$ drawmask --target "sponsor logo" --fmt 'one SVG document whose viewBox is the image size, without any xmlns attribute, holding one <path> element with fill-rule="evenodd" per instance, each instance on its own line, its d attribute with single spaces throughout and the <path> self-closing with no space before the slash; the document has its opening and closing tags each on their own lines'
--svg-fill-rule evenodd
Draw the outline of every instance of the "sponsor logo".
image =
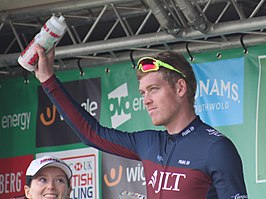
<svg viewBox="0 0 266 199">
<path fill-rule="evenodd" d="M 164 161 L 163 160 L 163 157 L 162 156 L 158 154 L 157 156 L 157 160 L 160 162 Z"/>
<path fill-rule="evenodd" d="M 237 84 L 229 81 L 226 82 L 225 80 L 221 79 L 220 80 L 216 79 L 206 79 L 205 81 L 201 80 L 199 81 L 198 86 L 197 92 L 195 98 L 202 97 L 205 95 L 210 96 L 214 96 L 212 95 L 218 96 L 225 97 L 239 103 L 239 92 L 238 94 L 239 87 Z M 214 106 L 210 106 L 210 108 L 214 108 Z M 218 106 L 221 108 L 224 106 Z"/>
<path fill-rule="evenodd" d="M 190 127 L 183 132 L 182 131 L 182 136 L 186 136 L 195 130 L 195 128 L 196 127 L 192 126 Z"/>
<path fill-rule="evenodd" d="M 52 104 L 52 108 L 48 107 L 46 107 L 46 113 L 41 113 L 40 116 L 40 120 L 43 125 L 48 126 L 52 125 L 55 121 L 57 111 L 55 106 L 53 105 Z"/>
<path fill-rule="evenodd" d="M 23 172 L 17 172 L 15 173 L 10 173 L 0 174 L 0 194 L 6 194 L 20 192 L 22 191 L 22 183 L 21 179 L 23 174 Z"/>
<path fill-rule="evenodd" d="M 231 82 L 225 82 L 225 80 L 209 79 L 205 80 L 205 82 L 202 80 L 199 81 L 195 99 L 204 97 L 204 96 L 208 98 L 216 96 L 217 98 L 213 100 L 209 100 L 202 103 L 200 103 L 194 106 L 196 112 L 198 113 L 216 111 L 229 110 L 230 108 L 230 100 L 232 100 L 238 104 L 240 103 L 238 90 L 239 88 L 240 87 L 236 84 Z M 223 98 L 221 99 L 218 98 Z M 227 98 L 228 100 L 225 99 Z"/>
<path fill-rule="evenodd" d="M 53 105 L 52 104 L 51 108 L 47 106 L 46 108 L 46 112 L 44 113 L 40 113 L 40 119 L 41 123 L 45 126 L 49 126 L 54 124 L 56 119 L 57 110 L 55 106 Z M 97 114 L 98 109 L 98 105 L 96 101 L 92 101 L 91 103 L 89 98 L 87 98 L 86 101 L 81 103 L 81 107 L 82 107 L 93 116 L 95 117 Z M 60 120 L 63 121 L 64 119 L 60 114 Z"/>
<path fill-rule="evenodd" d="M 4 115 L 1 120 L 1 125 L 3 129 L 14 128 L 20 128 L 22 131 L 27 130 L 29 129 L 31 118 L 31 112 L 23 112 L 21 113 L 17 113 Z"/>
<path fill-rule="evenodd" d="M 208 135 L 213 135 L 218 137 L 225 136 L 223 134 L 218 131 L 214 129 L 206 129 L 206 131 L 210 134 Z"/>
<path fill-rule="evenodd" d="M 128 87 L 127 83 L 125 83 L 116 88 L 108 94 L 109 105 L 109 109 L 111 113 L 111 123 L 113 128 L 116 128 L 123 124 L 131 119 L 131 115 L 132 111 L 136 111 L 145 110 L 145 107 L 143 103 L 143 97 L 135 98 L 133 98 L 131 102 L 128 92 Z"/>
<path fill-rule="evenodd" d="M 231 198 L 236 199 L 248 199 L 248 196 L 246 195 L 240 195 L 240 193 L 238 193 L 234 196 L 231 196 Z"/>
<path fill-rule="evenodd" d="M 179 159 L 178 164 L 185 165 L 190 165 L 192 163 L 188 160 L 180 160 Z"/>
<path fill-rule="evenodd" d="M 46 159 L 41 159 L 40 162 L 40 164 L 45 164 L 47 162 L 56 162 L 63 163 L 59 160 L 54 158 L 44 158 Z"/>
<path fill-rule="evenodd" d="M 81 163 L 79 162 L 77 162 L 74 166 L 74 168 L 76 171 L 80 171 L 83 167 Z"/>
<path fill-rule="evenodd" d="M 65 160 L 62 158 L 69 166 L 73 172 L 72 178 L 71 181 L 72 191 L 70 197 L 70 199 L 86 199 L 97 198 L 97 178 L 96 169 L 97 165 L 96 160 L 96 155 L 94 154 L 88 154 L 90 155 L 85 155 L 81 156 L 73 157 L 66 158 Z"/>
<path fill-rule="evenodd" d="M 193 67 L 195 71 L 196 76 L 198 77 L 197 82 L 197 89 L 195 97 L 195 106 L 194 104 L 195 111 L 205 122 L 211 125 L 216 126 L 237 124 L 241 124 L 243 121 L 243 101 L 244 79 L 244 62 L 243 58 L 235 58 L 233 59 L 225 60 L 221 60 L 213 62 L 204 63 L 198 64 L 194 64 Z"/>
<path fill-rule="evenodd" d="M 28 156 L 23 156 L 8 158 L 4 158 L 0 159 L 0 166 L 1 164 L 0 171 L 0 199 L 15 198 L 16 198 L 23 195 L 24 194 L 24 190 L 25 180 L 26 182 L 25 176 L 26 170 L 31 161 L 33 160 L 34 156 L 32 155 L 26 155 Z"/>
<path fill-rule="evenodd" d="M 65 121 L 63 117 L 58 113 L 57 109 L 51 102 L 40 86 L 38 89 L 38 110 L 37 114 L 36 135 L 36 146 L 39 147 L 53 146 L 69 144 L 78 143 L 80 142 L 80 139 L 75 135 L 70 127 Z M 92 79 L 87 79 L 68 82 L 64 83 L 64 85 L 69 92 L 78 103 L 88 112 L 98 120 L 99 120 L 100 116 L 101 96 L 101 89 L 100 78 L 96 78 Z M 64 137 L 64 139 L 61 138 Z"/>
<path fill-rule="evenodd" d="M 109 109 L 112 115 L 111 117 L 112 127 L 115 128 L 119 126 L 124 123 L 130 119 L 131 119 L 131 114 L 129 111 L 130 105 L 128 100 L 127 102 L 128 91 L 127 87 L 127 83 L 125 83 L 123 84 L 108 94 L 108 98 L 110 102 L 110 104 Z"/>
<path fill-rule="evenodd" d="M 186 175 L 184 174 L 168 172 L 165 172 L 156 170 L 151 177 L 151 178 L 148 183 L 148 185 L 152 186 L 152 189 L 153 187 L 155 193 L 159 193 L 161 190 L 176 191 L 178 192 L 181 191 L 179 185 L 180 181 L 184 180 L 186 177 Z M 170 180 L 174 180 L 174 183 L 172 184 L 169 183 Z"/>
<path fill-rule="evenodd" d="M 206 112 L 217 111 L 228 110 L 231 108 L 230 105 L 230 101 L 234 101 L 236 105 L 240 103 L 239 94 L 239 86 L 235 83 L 229 82 L 231 81 L 225 82 L 225 80 L 210 79 L 206 79 L 205 81 L 201 80 L 199 81 L 195 98 L 196 100 L 205 97 L 206 101 L 199 103 L 194 106 L 195 110 L 197 113 Z"/>
<path fill-rule="evenodd" d="M 128 166 L 123 167 L 122 165 L 119 165 L 117 169 L 113 168 L 111 168 L 107 175 L 105 172 L 104 176 L 104 180 L 105 184 L 109 187 L 113 187 L 118 185 L 122 180 L 122 178 L 125 178 L 127 183 L 136 182 L 142 182 L 142 185 L 145 186 L 146 184 L 143 165 L 139 164 L 138 165 L 134 167 Z M 122 175 L 125 174 L 125 176 Z M 124 171 L 125 169 L 125 173 Z"/>
<path fill-rule="evenodd" d="M 121 180 L 123 171 L 123 167 L 120 165 L 118 169 L 118 173 L 115 168 L 111 168 L 109 176 L 111 177 L 109 179 L 107 174 L 104 174 L 104 180 L 105 184 L 109 187 L 112 187 L 118 185 Z"/>
</svg>

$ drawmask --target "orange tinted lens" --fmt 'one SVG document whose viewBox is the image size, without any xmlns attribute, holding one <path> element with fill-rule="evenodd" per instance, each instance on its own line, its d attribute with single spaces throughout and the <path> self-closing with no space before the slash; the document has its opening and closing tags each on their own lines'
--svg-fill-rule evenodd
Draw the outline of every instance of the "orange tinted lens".
<svg viewBox="0 0 266 199">
<path fill-rule="evenodd" d="M 153 71 L 158 70 L 158 67 L 154 64 L 154 60 L 150 59 L 144 59 L 140 61 L 139 65 L 139 69 L 140 69 L 144 72 Z"/>
<path fill-rule="evenodd" d="M 155 70 L 158 68 L 153 64 L 144 64 L 143 66 L 142 64 L 142 69 L 144 72 L 147 71 Z"/>
</svg>

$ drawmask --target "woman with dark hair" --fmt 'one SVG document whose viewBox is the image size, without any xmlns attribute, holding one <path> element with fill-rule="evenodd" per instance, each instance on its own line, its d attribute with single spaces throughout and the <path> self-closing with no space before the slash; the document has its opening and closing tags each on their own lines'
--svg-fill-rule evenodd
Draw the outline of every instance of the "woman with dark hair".
<svg viewBox="0 0 266 199">
<path fill-rule="evenodd" d="M 67 199 L 70 197 L 71 189 L 70 181 L 72 176 L 72 172 L 68 165 L 60 159 L 50 156 L 43 156 L 43 157 L 33 160 L 29 166 L 26 172 L 26 184 L 24 187 L 25 195 L 25 199 L 39 199 L 46 198 Z"/>
</svg>

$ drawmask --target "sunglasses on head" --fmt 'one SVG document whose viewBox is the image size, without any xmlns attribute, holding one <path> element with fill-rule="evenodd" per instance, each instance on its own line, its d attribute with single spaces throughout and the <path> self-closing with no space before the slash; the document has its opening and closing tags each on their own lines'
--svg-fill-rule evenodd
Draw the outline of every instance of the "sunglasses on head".
<svg viewBox="0 0 266 199">
<path fill-rule="evenodd" d="M 138 70 L 142 70 L 140 71 L 145 72 L 158 71 L 160 67 L 162 67 L 166 68 L 170 70 L 176 71 L 178 73 L 183 77 L 185 78 L 186 77 L 182 72 L 170 65 L 164 62 L 151 57 L 144 57 L 140 59 L 137 64 Z"/>
</svg>

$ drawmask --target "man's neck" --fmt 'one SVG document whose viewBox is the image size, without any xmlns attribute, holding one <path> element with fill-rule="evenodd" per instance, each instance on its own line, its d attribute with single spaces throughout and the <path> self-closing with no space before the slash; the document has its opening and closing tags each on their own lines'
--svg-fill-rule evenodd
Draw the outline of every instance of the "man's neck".
<svg viewBox="0 0 266 199">
<path fill-rule="evenodd" d="M 185 114 L 181 115 L 174 121 L 170 124 L 166 126 L 165 126 L 169 134 L 173 135 L 176 134 L 180 133 L 183 129 L 187 126 L 196 118 L 196 114 L 193 112 L 189 113 L 191 114 Z"/>
</svg>

